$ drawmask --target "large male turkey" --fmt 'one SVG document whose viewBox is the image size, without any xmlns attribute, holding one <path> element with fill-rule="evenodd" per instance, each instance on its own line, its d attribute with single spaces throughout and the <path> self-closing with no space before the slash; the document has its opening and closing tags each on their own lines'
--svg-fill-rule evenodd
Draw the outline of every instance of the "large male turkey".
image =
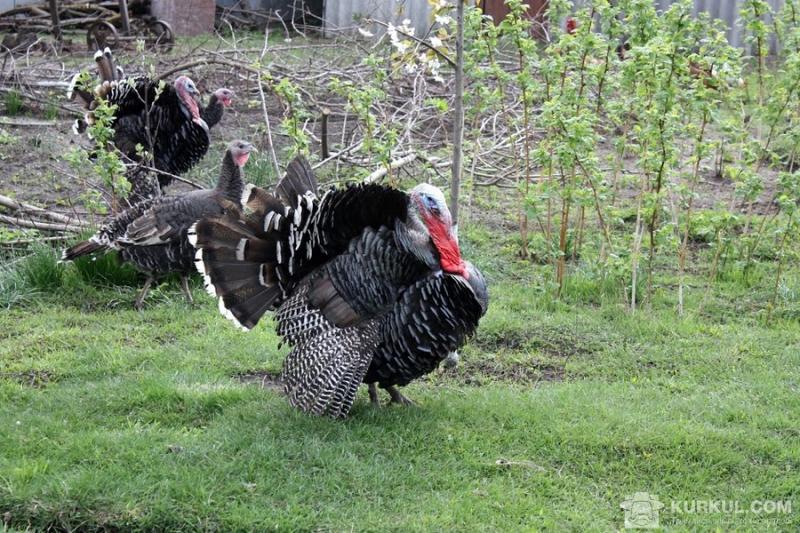
<svg viewBox="0 0 800 533">
<path fill-rule="evenodd" d="M 238 212 L 244 186 L 242 170 L 253 148 L 251 144 L 244 141 L 235 141 L 230 144 L 224 157 L 218 182 L 214 189 L 199 190 L 176 196 L 163 196 L 142 201 L 109 220 L 94 236 L 64 251 L 62 260 L 73 260 L 78 257 L 99 251 L 111 249 L 118 250 L 122 260 L 133 264 L 149 276 L 134 306 L 139 310 L 150 286 L 157 276 L 172 272 L 180 272 L 182 288 L 188 300 L 193 301 L 188 286 L 188 275 L 194 271 L 195 252 L 187 237 L 188 228 L 203 217 L 222 214 L 228 211 Z"/>
<path fill-rule="evenodd" d="M 95 122 L 94 111 L 101 99 L 116 107 L 114 114 L 114 144 L 125 156 L 134 161 L 140 161 L 137 145 L 152 153 L 154 166 L 159 172 L 158 179 L 161 189 L 172 181 L 171 175 L 180 175 L 186 172 L 202 159 L 209 147 L 208 127 L 219 122 L 222 117 L 225 106 L 230 105 L 233 94 L 229 89 L 220 89 L 215 92 L 206 108 L 201 108 L 199 104 L 199 93 L 191 79 L 185 76 L 178 77 L 172 85 L 159 83 L 144 76 L 133 78 L 124 78 L 121 70 L 115 65 L 111 50 L 107 48 L 94 54 L 101 82 L 91 91 L 86 88 L 87 81 L 80 72 L 74 76 L 68 91 L 68 98 L 78 100 L 87 111 L 83 118 L 77 120 L 73 129 L 79 133 Z M 140 171 L 131 178 L 136 189 L 135 179 L 144 175 Z"/>
<path fill-rule="evenodd" d="M 189 234 L 197 250 L 198 268 L 205 276 L 208 290 L 219 297 L 220 310 L 242 328 L 252 329 L 266 311 L 277 310 L 277 332 L 292 348 L 283 365 L 282 381 L 291 404 L 307 412 L 342 417 L 350 411 L 359 384 L 365 380 L 386 387 L 396 401 L 402 399 L 395 387 L 432 370 L 453 350 L 459 347 L 475 329 L 488 304 L 485 282 L 477 269 L 462 260 L 442 191 L 424 183 L 407 193 L 377 184 L 353 185 L 319 194 L 316 181 L 305 159 L 295 159 L 273 194 L 249 185 L 242 198 L 245 211 L 202 219 Z"/>
</svg>

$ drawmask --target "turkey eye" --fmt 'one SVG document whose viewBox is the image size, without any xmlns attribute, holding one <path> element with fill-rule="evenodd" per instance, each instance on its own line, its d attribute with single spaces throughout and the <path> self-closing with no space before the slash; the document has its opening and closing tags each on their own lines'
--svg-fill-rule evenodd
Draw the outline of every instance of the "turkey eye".
<svg viewBox="0 0 800 533">
<path fill-rule="evenodd" d="M 427 195 L 423 195 L 423 199 L 427 208 L 435 214 L 439 214 L 439 208 L 437 203 L 435 199 Z"/>
</svg>

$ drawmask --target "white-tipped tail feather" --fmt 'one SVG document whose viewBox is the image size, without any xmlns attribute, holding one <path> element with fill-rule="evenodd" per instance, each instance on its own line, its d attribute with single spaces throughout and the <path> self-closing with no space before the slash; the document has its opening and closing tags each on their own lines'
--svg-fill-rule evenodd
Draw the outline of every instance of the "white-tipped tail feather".
<svg viewBox="0 0 800 533">
<path fill-rule="evenodd" d="M 243 190 L 241 197 L 240 204 L 245 207 L 249 200 L 252 193 L 253 188 L 255 188 L 255 184 L 246 184 Z"/>
<path fill-rule="evenodd" d="M 196 228 L 197 224 L 196 222 L 190 226 L 187 233 L 187 238 L 189 242 L 193 248 L 197 248 L 197 233 Z"/>
<path fill-rule="evenodd" d="M 67 96 L 66 94 L 68 100 L 72 100 L 74 91 L 81 73 L 77 72 L 72 78 L 69 84 L 67 92 Z"/>
<path fill-rule="evenodd" d="M 223 316 L 229 320 L 239 329 L 245 332 L 251 331 L 247 327 L 243 326 L 235 316 L 225 307 L 223 299 L 219 297 L 218 302 L 218 307 L 220 312 Z"/>
<path fill-rule="evenodd" d="M 239 261 L 245 261 L 245 252 L 248 241 L 248 238 L 241 238 L 237 246 L 236 251 L 236 259 Z"/>
</svg>

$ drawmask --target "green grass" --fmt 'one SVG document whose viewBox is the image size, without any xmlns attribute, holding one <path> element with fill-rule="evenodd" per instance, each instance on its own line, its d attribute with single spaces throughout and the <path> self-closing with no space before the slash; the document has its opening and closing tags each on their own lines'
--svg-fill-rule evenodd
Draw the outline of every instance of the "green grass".
<svg viewBox="0 0 800 533">
<path fill-rule="evenodd" d="M 244 335 L 219 316 L 215 304 L 196 287 L 196 306 L 185 304 L 174 281 L 157 287 L 142 314 L 130 308 L 137 286 L 85 282 L 87 265 L 64 267 L 58 282 L 43 273 L 46 251 L 24 268 L 35 273 L 38 294 L 0 314 L 0 515 L 11 528 L 185 530 L 523 530 L 609 531 L 623 529 L 622 501 L 635 492 L 649 491 L 666 504 L 659 517 L 668 530 L 791 531 L 800 528 L 800 393 L 800 325 L 797 319 L 798 271 L 790 268 L 776 323 L 765 328 L 761 312 L 770 296 L 770 267 L 746 284 L 734 276 L 723 277 L 701 316 L 676 317 L 670 271 L 659 272 L 660 285 L 649 309 L 632 315 L 623 310 L 613 289 L 579 268 L 559 302 L 547 292 L 548 267 L 515 261 L 508 242 L 495 242 L 487 230 L 473 227 L 462 236 L 464 252 L 484 270 L 491 284 L 491 307 L 456 371 L 438 372 L 406 389 L 418 407 L 373 409 L 362 391 L 347 421 L 309 417 L 293 410 L 278 393 L 238 381 L 237 374 L 279 370 L 283 355 L 269 322 Z M 792 513 L 683 514 L 670 510 L 670 501 L 733 500 L 746 510 L 754 500 L 792 501 Z M 696 309 L 702 294 L 702 282 L 693 278 L 686 309 Z"/>
</svg>

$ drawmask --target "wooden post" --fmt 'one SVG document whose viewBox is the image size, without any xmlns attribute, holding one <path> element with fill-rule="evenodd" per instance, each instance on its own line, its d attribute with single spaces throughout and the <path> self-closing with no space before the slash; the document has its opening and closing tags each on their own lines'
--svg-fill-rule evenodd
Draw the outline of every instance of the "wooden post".
<svg viewBox="0 0 800 533">
<path fill-rule="evenodd" d="M 458 224 L 458 205 L 463 163 L 464 112 L 463 105 L 463 57 L 464 35 L 464 0 L 457 0 L 457 28 L 454 107 L 453 154 L 450 199 L 450 207 L 454 229 L 457 236 Z"/>
<path fill-rule="evenodd" d="M 326 107 L 321 110 L 321 156 L 323 160 L 328 159 L 329 155 L 328 132 L 328 119 L 330 114 L 330 110 Z"/>
<path fill-rule="evenodd" d="M 119 7 L 121 18 L 123 33 L 124 35 L 128 35 L 130 32 L 129 13 L 128 8 L 128 4 L 127 0 L 119 0 Z"/>
<path fill-rule="evenodd" d="M 53 32 L 57 41 L 60 42 L 62 41 L 62 35 L 61 31 L 59 13 L 58 4 L 58 0 L 49 0 L 50 13 L 53 26 Z"/>
</svg>

